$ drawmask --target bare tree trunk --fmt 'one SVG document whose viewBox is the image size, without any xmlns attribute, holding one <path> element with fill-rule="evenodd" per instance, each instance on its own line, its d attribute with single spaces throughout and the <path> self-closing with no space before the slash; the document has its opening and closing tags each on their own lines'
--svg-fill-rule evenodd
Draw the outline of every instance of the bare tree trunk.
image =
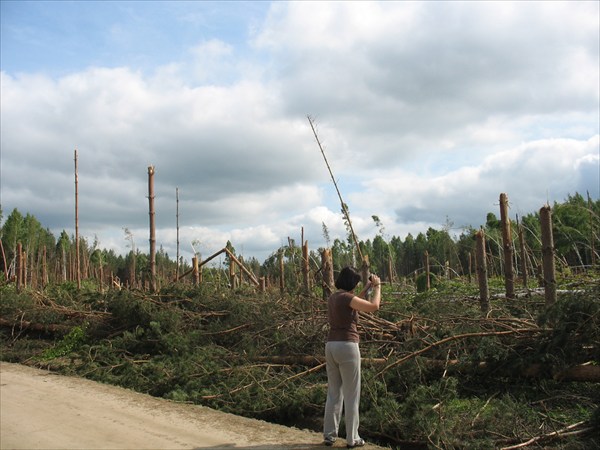
<svg viewBox="0 0 600 450">
<path fill-rule="evenodd" d="M 66 251 L 64 247 L 65 246 L 61 246 L 62 255 L 62 268 L 61 266 L 62 282 L 66 284 L 67 278 L 67 258 Z"/>
<path fill-rule="evenodd" d="M 370 275 L 370 263 L 368 254 L 363 256 L 361 256 L 362 260 L 361 270 L 361 274 L 363 282 L 364 283 L 366 284 Z"/>
<path fill-rule="evenodd" d="M 38 289 L 38 281 L 39 277 L 38 270 L 40 266 L 40 262 L 39 260 L 40 256 L 40 252 L 38 250 L 37 258 L 32 249 L 30 254 L 29 261 L 28 270 L 30 281 L 30 286 L 34 289 Z M 30 247 L 33 248 L 33 245 Z"/>
<path fill-rule="evenodd" d="M 238 265 L 240 269 L 252 282 L 255 286 L 259 286 L 259 283 L 255 276 L 245 267 L 241 261 L 237 259 L 233 253 L 228 249 L 224 248 L 225 251 L 229 257 L 231 261 Z M 232 265 L 231 263 L 230 268 Z"/>
<path fill-rule="evenodd" d="M 282 295 L 285 290 L 285 277 L 284 264 L 283 255 L 283 251 L 282 249 L 279 253 L 279 261 L 280 281 L 280 291 Z"/>
<path fill-rule="evenodd" d="M 44 289 L 48 284 L 49 280 L 48 280 L 47 259 L 47 247 L 43 245 L 42 250 L 42 289 Z"/>
<path fill-rule="evenodd" d="M 483 313 L 487 313 L 489 310 L 489 294 L 488 283 L 487 264 L 485 248 L 485 236 L 483 230 L 479 230 L 476 235 L 476 262 L 480 296 L 480 308 Z"/>
<path fill-rule="evenodd" d="M 21 263 L 22 275 L 22 285 L 23 287 L 27 287 L 29 285 L 28 282 L 29 277 L 27 260 L 28 262 L 28 254 L 26 250 L 23 250 L 22 253 Z"/>
<path fill-rule="evenodd" d="M 425 260 L 426 279 L 426 287 L 427 291 L 429 291 L 431 287 L 430 278 L 430 273 L 429 254 L 427 250 L 426 250 L 424 254 Z"/>
<path fill-rule="evenodd" d="M 547 307 L 556 302 L 557 297 L 554 252 L 554 246 L 552 226 L 551 208 L 548 204 L 540 209 L 541 234 L 542 242 L 543 274 L 543 283 L 545 291 L 545 302 Z"/>
<path fill-rule="evenodd" d="M 528 284 L 527 261 L 527 256 L 524 235 L 524 230 L 522 224 L 518 224 L 518 232 L 520 249 L 521 261 L 521 267 L 523 286 L 527 291 L 528 288 Z M 517 224 L 518 222 L 518 216 L 517 218 Z"/>
<path fill-rule="evenodd" d="M 200 282 L 199 271 L 199 267 L 198 258 L 196 255 L 192 257 L 193 273 L 194 284 L 195 286 L 199 286 Z"/>
<path fill-rule="evenodd" d="M 309 273 L 309 260 L 308 241 L 304 241 L 302 247 L 302 264 L 303 284 L 304 292 L 309 293 L 311 288 L 310 284 Z"/>
<path fill-rule="evenodd" d="M 259 291 L 262 293 L 266 292 L 266 288 L 267 284 L 266 281 L 266 277 L 262 276 L 258 278 L 259 286 Z"/>
<path fill-rule="evenodd" d="M 179 194 L 178 187 L 176 187 L 176 248 L 176 254 L 177 252 L 176 261 L 176 275 L 175 279 L 178 280 L 179 276 L 180 245 L 179 226 Z"/>
<path fill-rule="evenodd" d="M 472 256 L 471 252 L 469 252 L 468 257 L 468 279 L 469 285 L 472 281 Z"/>
<path fill-rule="evenodd" d="M 322 277 L 323 299 L 326 301 L 333 292 L 335 288 L 334 284 L 334 280 L 333 265 L 331 249 L 326 248 L 321 251 L 322 269 Z"/>
<path fill-rule="evenodd" d="M 23 267 L 22 269 L 23 261 L 22 262 L 23 255 L 22 244 L 18 241 L 16 251 L 16 289 L 17 293 L 21 292 L 23 285 Z"/>
<path fill-rule="evenodd" d="M 150 235 L 149 239 L 150 249 L 150 288 L 152 292 L 156 292 L 157 288 L 156 281 L 156 250 L 155 227 L 154 193 L 154 175 L 155 171 L 154 166 L 148 166 L 148 188 L 149 210 L 149 217 Z"/>
<path fill-rule="evenodd" d="M 80 289 L 81 287 L 80 259 L 79 244 L 79 228 L 78 205 L 78 158 L 77 151 L 75 148 L 74 153 L 74 161 L 75 183 L 75 230 L 76 252 L 75 265 L 76 263 L 76 270 L 77 288 Z"/>
<path fill-rule="evenodd" d="M 236 280 L 235 265 L 233 259 L 230 255 L 229 274 L 231 289 L 235 289 L 237 287 L 236 284 Z"/>
<path fill-rule="evenodd" d="M 102 260 L 100 260 L 99 267 L 99 279 L 100 293 L 103 293 L 104 291 L 104 278 L 103 265 Z"/>
<path fill-rule="evenodd" d="M 590 220 L 590 230 L 591 252 L 591 265 L 594 266 L 596 265 L 595 239 L 594 214 L 593 216 L 592 201 L 588 190 L 587 194 L 588 200 L 588 205 Z"/>
<path fill-rule="evenodd" d="M 508 215 L 508 199 L 506 193 L 500 193 L 500 208 L 504 262 L 504 269 L 506 297 L 511 299 L 515 297 L 514 286 L 513 248 L 512 243 L 512 237 L 510 219 Z"/>
</svg>

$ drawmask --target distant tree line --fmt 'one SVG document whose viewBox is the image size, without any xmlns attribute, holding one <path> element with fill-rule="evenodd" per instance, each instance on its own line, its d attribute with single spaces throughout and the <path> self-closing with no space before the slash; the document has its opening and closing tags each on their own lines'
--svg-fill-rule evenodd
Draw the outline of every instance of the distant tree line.
<svg viewBox="0 0 600 450">
<path fill-rule="evenodd" d="M 388 281 L 397 281 L 402 278 L 413 278 L 425 270 L 425 257 L 427 253 L 431 274 L 450 278 L 475 274 L 475 264 L 474 260 L 476 228 L 470 226 L 463 228 L 458 236 L 451 234 L 454 225 L 448 218 L 441 229 L 430 228 L 414 236 L 410 233 L 403 239 L 396 236 L 386 239 L 383 225 L 377 216 L 371 216 L 380 231 L 373 239 L 359 242 L 361 252 L 368 260 L 371 271 L 377 273 Z M 584 268 L 600 263 L 600 200 L 593 201 L 588 195 L 587 199 L 577 192 L 561 203 L 555 202 L 552 206 L 553 229 L 555 249 L 561 267 Z M 541 260 L 541 240 L 540 215 L 538 211 L 523 216 L 511 218 L 513 247 L 518 248 L 518 233 L 522 232 L 525 245 L 528 272 L 533 275 L 539 275 Z M 489 212 L 482 228 L 485 232 L 489 272 L 491 276 L 503 274 L 503 256 L 501 222 L 495 213 Z M 347 239 L 335 239 L 331 245 L 334 269 L 338 270 L 347 264 L 360 266 L 352 238 L 349 233 Z M 281 248 L 267 259 L 262 267 L 263 273 L 274 275 L 277 271 L 277 257 L 281 254 L 291 261 L 301 259 L 300 246 L 288 246 Z M 319 252 L 312 250 L 311 263 L 317 267 L 320 260 Z M 323 224 L 324 238 L 329 241 L 327 226 Z M 514 252 L 515 258 L 520 258 L 519 252 Z"/>
<path fill-rule="evenodd" d="M 431 273 L 437 276 L 450 278 L 474 275 L 475 228 L 471 226 L 462 229 L 459 235 L 452 235 L 453 224 L 448 218 L 440 230 L 431 228 L 416 235 L 408 234 L 404 239 L 394 236 L 387 238 L 383 224 L 377 216 L 371 216 L 379 230 L 373 239 L 359 242 L 360 252 L 368 259 L 371 271 L 379 274 L 389 281 L 414 278 L 423 272 L 427 253 Z M 5 218 L 0 210 L 2 254 L 0 258 L 0 280 L 13 281 L 19 269 L 28 286 L 42 288 L 49 283 L 63 283 L 75 280 L 75 238 L 64 230 L 57 238 L 31 214 L 23 214 L 15 209 Z M 595 201 L 576 192 L 561 203 L 555 202 L 552 206 L 553 230 L 556 254 L 559 259 L 559 267 L 584 268 L 600 263 L 600 199 Z M 96 283 L 101 287 L 125 287 L 144 288 L 149 278 L 149 254 L 136 247 L 133 235 L 124 228 L 129 250 L 124 256 L 101 248 L 96 237 L 92 243 L 80 236 L 81 279 Z M 302 247 L 289 238 L 288 245 L 280 247 L 261 264 L 255 257 L 242 262 L 259 277 L 265 277 L 271 285 L 276 284 L 283 269 L 287 287 L 294 288 L 301 285 Z M 539 211 L 520 217 L 511 218 L 514 247 L 518 245 L 519 232 L 523 234 L 526 250 L 526 266 L 533 276 L 539 269 L 541 248 Z M 481 229 L 485 231 L 489 272 L 491 276 L 503 273 L 503 254 L 500 222 L 495 213 L 489 212 Z M 323 234 L 332 254 L 334 271 L 348 264 L 358 265 L 356 247 L 349 232 L 347 239 L 335 239 L 330 243 L 327 227 L 323 223 Z M 163 285 L 174 281 L 177 273 L 185 273 L 190 270 L 189 264 L 183 260 L 171 259 L 161 246 L 156 253 L 157 275 Z M 317 278 L 320 268 L 320 249 L 311 249 L 309 262 L 312 275 Z M 211 275 L 220 277 L 219 268 L 204 267 L 204 271 Z M 226 246 L 235 255 L 235 249 L 228 241 Z M 225 256 L 224 266 L 229 267 L 230 263 Z M 516 259 L 521 257 L 518 251 L 514 253 Z"/>
</svg>

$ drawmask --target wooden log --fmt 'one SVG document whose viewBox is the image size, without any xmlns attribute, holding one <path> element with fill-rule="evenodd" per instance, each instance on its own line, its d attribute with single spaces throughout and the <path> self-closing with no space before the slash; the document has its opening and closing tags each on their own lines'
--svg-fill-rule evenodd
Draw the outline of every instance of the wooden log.
<svg viewBox="0 0 600 450">
<path fill-rule="evenodd" d="M 46 332 L 66 332 L 70 331 L 72 327 L 70 326 L 58 324 L 45 324 L 35 323 L 23 320 L 11 321 L 0 317 L 0 326 L 19 329 L 20 330 L 30 330 Z"/>
</svg>

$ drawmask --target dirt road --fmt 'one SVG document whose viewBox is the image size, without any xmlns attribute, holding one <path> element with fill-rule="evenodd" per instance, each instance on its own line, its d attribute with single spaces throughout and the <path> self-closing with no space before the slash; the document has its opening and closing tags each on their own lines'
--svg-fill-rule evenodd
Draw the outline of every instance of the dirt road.
<svg viewBox="0 0 600 450">
<path fill-rule="evenodd" d="M 261 421 L 239 417 L 196 405 L 181 404 L 124 389 L 74 377 L 67 377 L 20 365 L 0 362 L 0 449 L 187 449 L 212 448 L 263 449 L 267 450 L 284 449 L 292 450 L 321 448 L 322 436 L 318 433 L 271 424 Z M 345 447 L 345 440 L 340 439 L 335 447 Z"/>
</svg>

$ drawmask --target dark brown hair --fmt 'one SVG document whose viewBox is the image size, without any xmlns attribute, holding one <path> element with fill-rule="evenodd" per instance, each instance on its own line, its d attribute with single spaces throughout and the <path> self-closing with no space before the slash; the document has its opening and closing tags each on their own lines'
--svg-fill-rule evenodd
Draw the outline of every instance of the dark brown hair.
<svg viewBox="0 0 600 450">
<path fill-rule="evenodd" d="M 336 288 L 348 291 L 354 290 L 357 285 L 361 280 L 361 275 L 356 268 L 348 266 L 342 269 L 339 274 L 335 282 Z"/>
</svg>

